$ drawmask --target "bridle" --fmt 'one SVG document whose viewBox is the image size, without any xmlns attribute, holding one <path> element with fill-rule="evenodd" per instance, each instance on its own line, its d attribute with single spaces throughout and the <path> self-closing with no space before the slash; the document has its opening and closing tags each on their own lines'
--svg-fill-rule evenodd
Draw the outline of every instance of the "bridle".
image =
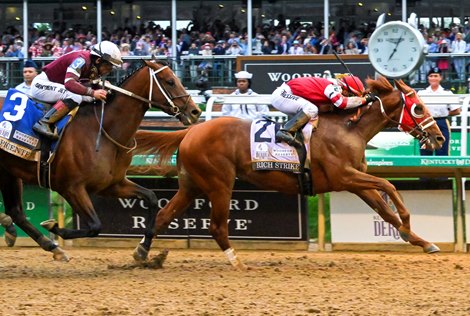
<svg viewBox="0 0 470 316">
<path fill-rule="evenodd" d="M 159 69 L 155 70 L 149 67 L 150 83 L 152 82 L 152 78 L 157 85 L 160 91 L 167 101 L 173 113 L 173 116 L 177 117 L 181 115 L 181 110 L 174 104 L 173 100 L 180 98 L 187 98 L 182 109 L 185 110 L 187 107 L 190 99 L 190 95 L 188 93 L 176 96 L 172 96 L 165 88 L 161 83 L 157 75 L 160 72 L 169 66 L 164 66 Z M 153 103 L 151 103 L 153 87 L 153 84 L 150 84 L 149 93 L 149 107 L 150 108 Z"/>
<path fill-rule="evenodd" d="M 149 110 L 152 106 L 160 108 L 162 107 L 161 104 L 156 102 L 152 100 L 153 86 L 152 82 L 155 82 L 163 96 L 164 96 L 168 104 L 171 109 L 171 115 L 175 117 L 179 117 L 182 113 L 188 106 L 190 98 L 189 94 L 178 95 L 173 97 L 163 85 L 160 81 L 162 80 L 156 75 L 165 69 L 169 68 L 168 66 L 164 66 L 156 70 L 155 70 L 148 66 L 150 79 L 149 82 L 149 95 L 148 100 L 134 93 L 120 87 L 114 85 L 107 81 L 104 82 L 100 81 L 95 82 L 106 88 L 123 94 L 149 104 Z M 173 101 L 179 98 L 186 98 L 186 101 L 181 109 L 176 106 Z"/>
<path fill-rule="evenodd" d="M 418 115 L 412 111 L 416 105 L 415 103 L 411 105 L 411 109 L 407 105 L 407 101 L 409 96 L 417 93 L 413 90 L 412 90 L 405 94 L 401 91 L 400 98 L 402 105 L 402 109 L 399 121 L 395 120 L 389 116 L 386 112 L 381 99 L 378 96 L 377 99 L 380 105 L 381 112 L 387 120 L 397 124 L 399 129 L 411 135 L 417 139 L 422 146 L 429 141 L 429 134 L 426 130 L 437 122 L 430 116 L 419 122 L 415 119 L 423 117 Z M 413 122 L 413 126 L 408 125 L 403 122 L 405 113 L 407 113 Z"/>
<path fill-rule="evenodd" d="M 148 103 L 149 109 L 153 106 L 160 108 L 160 104 L 152 100 L 153 82 L 156 83 L 160 91 L 165 98 L 172 111 L 172 116 L 179 117 L 182 113 L 180 109 L 174 104 L 173 100 L 186 97 L 186 100 L 181 110 L 185 110 L 188 106 L 188 103 L 190 99 L 190 94 L 185 94 L 173 97 L 165 88 L 160 81 L 161 79 L 156 75 L 165 69 L 170 68 L 166 65 L 156 70 L 155 70 L 148 66 L 150 79 L 149 82 L 149 97 L 146 99 L 132 92 L 112 84 L 108 81 L 104 81 L 98 80 L 93 83 L 98 84 L 105 88 L 116 91 L 123 94 L 146 103 Z M 102 128 L 102 123 L 98 118 L 96 111 L 95 107 L 95 115 L 100 125 L 100 129 L 108 140 L 109 140 L 119 148 L 127 151 L 128 153 L 135 149 L 137 145 L 135 138 L 133 147 L 128 147 L 118 143 Z M 101 118 L 103 118 L 104 102 L 102 104 L 102 111 Z M 96 148 L 98 149 L 99 145 L 98 138 Z"/>
</svg>

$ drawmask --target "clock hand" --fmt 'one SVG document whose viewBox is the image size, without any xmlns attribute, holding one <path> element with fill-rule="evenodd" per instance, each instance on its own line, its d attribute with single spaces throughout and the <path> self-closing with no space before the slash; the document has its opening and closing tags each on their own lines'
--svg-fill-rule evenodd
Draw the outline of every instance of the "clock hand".
<svg viewBox="0 0 470 316">
<path fill-rule="evenodd" d="M 396 46 L 389 57 L 388 61 L 390 61 L 394 54 L 395 54 L 397 50 Z"/>
<path fill-rule="evenodd" d="M 390 61 L 394 54 L 397 52 L 397 48 L 402 41 L 403 35 L 403 33 L 402 33 L 396 44 L 394 49 L 389 57 L 388 61 Z"/>
</svg>

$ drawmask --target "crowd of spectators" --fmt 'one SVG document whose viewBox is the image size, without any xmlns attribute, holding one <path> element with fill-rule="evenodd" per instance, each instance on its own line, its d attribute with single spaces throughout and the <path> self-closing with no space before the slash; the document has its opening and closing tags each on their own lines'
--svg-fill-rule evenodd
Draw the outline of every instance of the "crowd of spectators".
<svg viewBox="0 0 470 316">
<path fill-rule="evenodd" d="M 368 54 L 368 39 L 376 27 L 374 23 L 357 25 L 346 22 L 342 22 L 328 30 L 328 38 L 326 38 L 322 23 L 301 23 L 299 18 L 295 18 L 288 25 L 280 15 L 277 24 L 265 24 L 255 27 L 252 42 L 252 55 L 305 55 L 328 54 L 334 50 L 339 54 Z M 22 35 L 17 29 L 10 27 L 2 33 L 0 44 L 0 56 L 25 58 L 48 57 L 58 57 L 70 51 L 85 49 L 98 42 L 92 26 L 85 28 L 77 26 L 62 32 L 42 31 L 35 29 L 29 29 L 29 41 L 28 56 L 24 56 Z M 197 25 L 191 24 L 186 28 L 178 30 L 178 39 L 176 45 L 177 56 L 247 55 L 247 28 L 241 29 L 234 24 L 225 24 L 216 19 L 211 25 Z M 169 27 L 165 29 L 151 22 L 139 26 L 120 28 L 110 32 L 105 29 L 101 39 L 112 41 L 120 47 L 123 56 L 165 56 L 172 57 L 172 46 L 171 31 Z M 434 28 L 430 29 L 420 26 L 420 30 L 426 40 L 429 53 L 470 53 L 470 23 L 467 19 L 462 25 L 451 24 L 448 28 Z M 456 74 L 460 80 L 464 80 L 470 71 L 470 58 L 463 57 L 443 58 L 427 59 L 419 73 L 425 74 L 433 67 L 437 66 L 441 69 L 444 79 L 448 79 L 449 73 Z M 199 64 L 197 69 L 191 68 L 192 78 L 196 72 L 204 71 L 208 68 L 217 68 L 217 64 L 209 61 L 204 61 Z M 125 71 L 130 64 L 127 63 L 123 65 Z M 425 83 L 426 77 L 417 79 Z"/>
<path fill-rule="evenodd" d="M 470 53 L 470 22 L 468 22 L 463 26 L 453 26 L 450 30 L 449 28 L 441 29 L 438 28 L 432 31 L 424 30 L 423 35 L 426 40 L 428 51 L 428 53 L 452 53 L 457 54 Z M 449 58 L 440 58 L 436 60 L 428 60 L 424 66 L 428 70 L 435 66 L 437 66 L 442 72 L 444 79 L 448 79 L 449 72 L 455 72 L 460 80 L 465 80 L 465 68 L 467 67 L 465 57 L 459 56 L 455 56 L 450 63 Z"/>
<path fill-rule="evenodd" d="M 281 21 L 277 26 L 265 24 L 257 27 L 252 44 L 253 54 L 297 54 L 327 54 L 332 48 L 342 53 L 347 45 L 353 45 L 359 53 L 367 53 L 367 37 L 374 29 L 367 26 L 358 27 L 344 23 L 336 30 L 331 28 L 328 40 L 324 38 L 324 32 L 321 23 L 302 25 L 298 18 L 288 25 Z M 207 55 L 209 49 L 211 54 L 220 55 L 246 55 L 248 36 L 245 29 L 241 30 L 236 26 L 222 25 L 215 23 L 212 27 L 207 26 L 197 29 L 193 25 L 178 31 L 178 40 L 176 44 L 178 55 Z M 169 28 L 163 29 L 151 22 L 143 27 L 122 28 L 117 29 L 112 32 L 103 31 L 103 40 L 109 40 L 117 44 L 126 55 L 142 56 L 155 55 L 171 56 L 171 32 Z M 78 26 L 63 32 L 52 32 L 29 29 L 29 40 L 28 57 L 57 57 L 73 50 L 84 49 L 96 43 L 98 37 L 93 32 L 91 27 L 87 29 Z M 20 32 L 12 26 L 2 33 L 0 44 L 0 56 L 25 58 L 22 51 L 24 41 Z"/>
<path fill-rule="evenodd" d="M 273 54 L 288 55 L 299 55 L 328 54 L 333 50 L 341 54 L 368 54 L 367 39 L 375 28 L 375 24 L 357 26 L 342 22 L 339 26 L 330 28 L 328 38 L 324 38 L 324 30 L 321 23 L 309 24 L 301 24 L 300 19 L 296 18 L 288 26 L 281 20 L 276 26 L 266 24 L 256 27 L 252 42 L 253 55 L 269 55 Z M 176 44 L 178 55 L 245 55 L 247 48 L 247 36 L 246 29 L 240 30 L 235 26 L 221 25 L 215 22 L 212 27 L 207 26 L 197 29 L 190 25 L 186 28 L 178 31 L 178 40 Z M 151 22 L 139 28 L 120 28 L 111 32 L 103 31 L 103 40 L 110 40 L 119 46 L 125 56 L 131 55 L 138 56 L 158 55 L 171 56 L 172 47 L 171 32 L 170 28 L 164 29 Z M 84 49 L 96 43 L 97 39 L 90 26 L 88 30 L 79 26 L 64 32 L 50 32 L 31 29 L 29 33 L 29 41 L 28 56 L 34 58 L 39 57 L 60 56 L 70 51 Z M 470 25 L 468 21 L 463 25 L 451 25 L 451 28 L 435 28 L 431 30 L 421 27 L 420 29 L 427 40 L 430 53 L 439 52 L 470 52 Z M 24 58 L 22 51 L 23 45 L 22 35 L 14 27 L 9 27 L 2 35 L 0 45 L 0 56 Z M 454 45 L 459 40 L 464 42 L 460 45 Z"/>
</svg>

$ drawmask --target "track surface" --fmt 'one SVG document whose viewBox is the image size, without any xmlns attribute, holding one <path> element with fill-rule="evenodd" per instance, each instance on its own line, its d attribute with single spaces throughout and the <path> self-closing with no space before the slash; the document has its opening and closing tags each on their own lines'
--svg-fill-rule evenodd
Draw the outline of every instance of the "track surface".
<svg viewBox="0 0 470 316">
<path fill-rule="evenodd" d="M 470 315 L 470 254 L 446 254 L 430 255 L 411 253 L 330 253 L 267 251 L 238 251 L 239 255 L 251 269 L 244 273 L 234 271 L 221 251 L 171 250 L 162 269 L 134 267 L 131 255 L 132 249 L 101 249 L 79 248 L 66 249 L 73 259 L 68 263 L 53 262 L 51 255 L 37 248 L 1 248 L 0 273 L 0 315 L 218 315 Z"/>
</svg>

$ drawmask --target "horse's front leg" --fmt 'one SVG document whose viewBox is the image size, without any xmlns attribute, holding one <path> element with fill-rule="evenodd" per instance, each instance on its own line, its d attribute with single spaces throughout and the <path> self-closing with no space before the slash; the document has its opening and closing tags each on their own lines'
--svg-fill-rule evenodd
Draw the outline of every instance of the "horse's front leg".
<svg viewBox="0 0 470 316">
<path fill-rule="evenodd" d="M 153 234 L 155 237 L 160 233 L 164 232 L 173 220 L 177 217 L 181 216 L 191 204 L 195 197 L 194 195 L 188 195 L 180 188 L 173 198 L 158 212 L 154 221 Z M 149 236 L 144 236 L 144 237 L 136 248 L 135 248 L 133 256 L 135 261 L 139 262 L 147 260 L 152 240 Z M 157 260 L 163 260 L 166 256 L 161 255 L 154 258 L 162 258 Z M 163 264 L 159 261 L 159 265 Z"/>
<path fill-rule="evenodd" d="M 70 205 L 74 213 L 80 216 L 81 219 L 85 222 L 88 227 L 85 229 L 77 229 L 59 228 L 56 220 L 52 219 L 42 222 L 41 226 L 64 239 L 70 239 L 90 237 L 97 237 L 101 229 L 101 223 L 96 213 L 89 195 L 84 186 L 74 186 L 76 187 L 59 192 Z"/>
<path fill-rule="evenodd" d="M 2 192 L 6 214 L 10 216 L 14 223 L 17 225 L 36 242 L 43 250 L 52 252 L 54 260 L 61 261 L 68 261 L 69 259 L 65 252 L 51 240 L 45 236 L 27 220 L 22 205 L 22 183 L 21 179 L 13 177 L 9 177 L 9 184 L 5 186 L 2 186 Z M 16 240 L 16 231 L 12 223 L 10 223 L 8 232 L 12 233 L 13 228 L 14 236 L 15 237 L 12 241 L 14 245 L 14 240 Z"/>
<path fill-rule="evenodd" d="M 401 221 L 398 217 L 384 200 L 380 194 L 377 190 L 363 190 L 351 192 L 356 194 L 383 218 L 387 222 L 391 224 L 399 231 L 400 235 L 404 241 L 410 242 L 410 244 L 422 247 L 424 252 L 429 253 L 433 253 L 441 250 L 435 245 L 423 239 L 410 230 L 405 231 Z M 409 212 L 405 209 L 408 214 L 409 219 Z"/>
<path fill-rule="evenodd" d="M 103 196 L 109 196 L 119 198 L 139 198 L 144 200 L 149 210 L 143 239 L 141 241 L 135 250 L 133 256 L 136 261 L 146 261 L 151 247 L 152 240 L 156 235 L 154 228 L 155 219 L 158 205 L 158 199 L 154 192 L 139 185 L 125 178 L 120 182 L 108 188 L 99 194 Z"/>
</svg>

